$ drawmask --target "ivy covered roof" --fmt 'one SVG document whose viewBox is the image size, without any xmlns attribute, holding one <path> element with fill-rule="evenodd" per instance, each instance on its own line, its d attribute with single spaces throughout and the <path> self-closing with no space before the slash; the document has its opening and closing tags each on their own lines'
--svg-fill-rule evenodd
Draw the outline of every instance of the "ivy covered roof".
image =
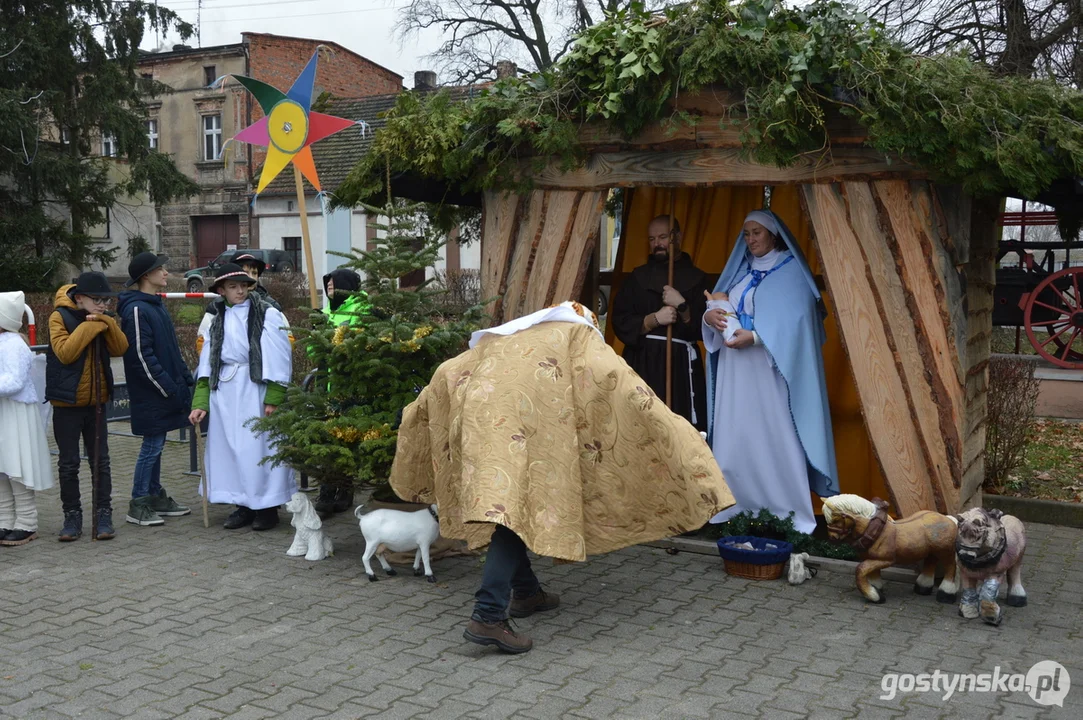
<svg viewBox="0 0 1083 720">
<path fill-rule="evenodd" d="M 975 196 L 1015 194 L 1057 204 L 1063 232 L 1075 236 L 1083 217 L 1083 93 L 1047 80 L 995 75 L 961 55 L 917 56 L 889 40 L 880 25 L 841 2 L 818 0 L 801 8 L 786 7 L 771 0 L 699 0 L 655 14 L 637 5 L 585 30 L 557 66 L 539 74 L 497 81 L 478 97 L 461 102 L 445 93 L 401 95 L 366 153 L 335 193 L 340 204 L 355 204 L 381 191 L 387 177 L 433 178 L 461 190 L 529 187 L 530 169 L 556 161 L 568 169 L 584 162 L 583 127 L 598 124 L 631 138 L 656 123 L 679 125 L 695 119 L 671 100 L 713 85 L 727 87 L 739 99 L 718 122 L 739 132 L 743 150 L 752 162 L 787 166 L 806 154 L 830 152 L 829 118 L 841 115 L 865 128 L 867 146 L 925 169 L 939 182 L 958 183 Z"/>
</svg>

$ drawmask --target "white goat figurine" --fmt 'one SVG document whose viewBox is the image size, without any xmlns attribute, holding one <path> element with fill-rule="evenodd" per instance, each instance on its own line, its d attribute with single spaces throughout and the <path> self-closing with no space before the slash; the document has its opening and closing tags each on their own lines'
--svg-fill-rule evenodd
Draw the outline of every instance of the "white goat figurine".
<svg viewBox="0 0 1083 720">
<path fill-rule="evenodd" d="M 322 528 L 322 523 L 309 498 L 301 492 L 297 492 L 292 495 L 291 499 L 286 505 L 287 510 L 294 514 L 290 524 L 297 529 L 292 544 L 286 554 L 290 556 L 304 556 L 306 560 L 313 561 L 321 560 L 333 554 L 333 544 L 331 538 L 326 536 Z"/>
<path fill-rule="evenodd" d="M 439 524 L 436 504 L 427 509 L 411 512 L 386 509 L 379 509 L 362 514 L 363 505 L 358 506 L 355 510 L 366 545 L 362 560 L 367 575 L 370 581 L 378 580 L 370 564 L 370 558 L 375 555 L 387 575 L 393 576 L 397 574 L 383 555 L 383 551 L 404 552 L 416 550 L 413 566 L 415 576 L 421 575 L 420 562 L 424 562 L 424 574 L 429 582 L 435 582 L 430 563 L 430 547 L 439 535 Z"/>
</svg>

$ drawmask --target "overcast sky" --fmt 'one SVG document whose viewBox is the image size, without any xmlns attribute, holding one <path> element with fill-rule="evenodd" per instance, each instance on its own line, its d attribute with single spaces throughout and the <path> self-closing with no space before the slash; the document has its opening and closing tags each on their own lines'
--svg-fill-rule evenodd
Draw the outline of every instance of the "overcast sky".
<svg viewBox="0 0 1083 720">
<path fill-rule="evenodd" d="M 403 76 L 406 87 L 413 87 L 413 75 L 416 70 L 428 69 L 424 56 L 438 46 L 441 37 L 436 33 L 421 37 L 401 49 L 393 31 L 399 9 L 408 3 L 404 0 L 228 0 L 159 0 L 160 5 L 172 9 L 195 26 L 199 15 L 200 31 L 198 41 L 194 35 L 186 44 L 208 46 L 238 43 L 244 31 L 269 33 L 333 41 Z M 169 47 L 180 41 L 177 37 L 161 38 L 161 43 Z M 143 46 L 147 50 L 155 47 L 156 38 L 152 33 Z"/>
</svg>

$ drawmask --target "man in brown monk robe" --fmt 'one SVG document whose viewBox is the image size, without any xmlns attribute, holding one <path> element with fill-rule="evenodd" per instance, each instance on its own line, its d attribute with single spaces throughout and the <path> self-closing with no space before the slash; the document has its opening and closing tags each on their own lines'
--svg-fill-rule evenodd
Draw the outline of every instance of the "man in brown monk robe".
<svg viewBox="0 0 1083 720">
<path fill-rule="evenodd" d="M 698 429 L 707 430 L 705 373 L 697 345 L 701 338 L 701 322 L 706 308 L 705 291 L 710 289 L 707 275 L 693 265 L 689 254 L 680 251 L 681 234 L 678 222 L 673 221 L 674 271 L 673 286 L 668 285 L 668 248 L 670 240 L 670 222 L 668 214 L 653 218 L 648 227 L 649 258 L 646 264 L 636 268 L 626 277 L 614 300 L 610 318 L 616 335 L 624 344 L 623 358 L 650 386 L 657 395 L 664 400 L 666 383 L 666 326 L 673 326 L 671 410 L 687 419 Z"/>
</svg>

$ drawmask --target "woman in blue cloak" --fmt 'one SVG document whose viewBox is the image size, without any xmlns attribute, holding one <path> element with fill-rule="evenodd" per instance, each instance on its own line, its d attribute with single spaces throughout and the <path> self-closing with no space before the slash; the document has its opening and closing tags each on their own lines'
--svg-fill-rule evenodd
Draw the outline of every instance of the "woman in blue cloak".
<svg viewBox="0 0 1083 720">
<path fill-rule="evenodd" d="M 721 523 L 743 511 L 757 512 L 764 507 L 782 519 L 793 513 L 796 530 L 810 534 L 816 526 L 809 489 L 824 498 L 839 492 L 822 351 L 826 310 L 808 265 L 789 228 L 772 212 L 755 210 L 747 216 L 732 253 L 708 301 L 708 309 L 703 317 L 703 340 L 707 350 L 708 440 L 738 504 L 715 516 L 710 522 Z"/>
</svg>

